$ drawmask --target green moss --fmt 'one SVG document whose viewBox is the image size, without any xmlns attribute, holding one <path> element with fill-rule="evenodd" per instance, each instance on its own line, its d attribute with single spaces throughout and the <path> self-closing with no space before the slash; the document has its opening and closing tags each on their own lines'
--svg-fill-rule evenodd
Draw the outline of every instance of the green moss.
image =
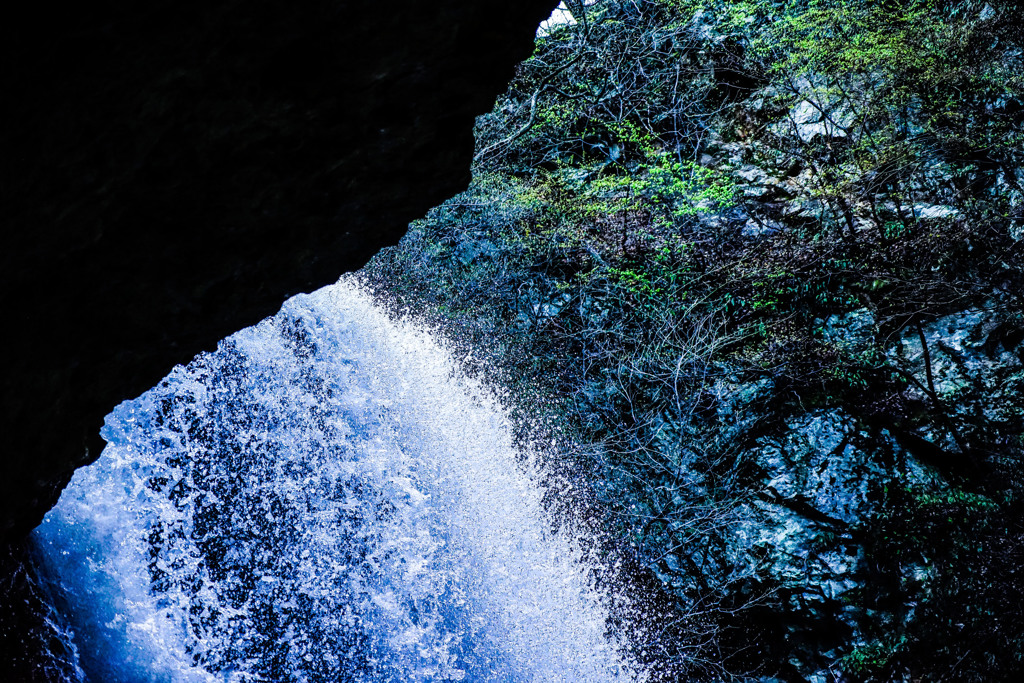
<svg viewBox="0 0 1024 683">
<path fill-rule="evenodd" d="M 651 651 L 670 652 L 662 679 L 718 679 L 741 671 L 783 671 L 795 657 L 808 675 L 819 660 L 756 623 L 790 623 L 794 642 L 842 632 L 819 650 L 856 648 L 838 663 L 855 680 L 887 680 L 909 673 L 924 680 L 982 681 L 988 654 L 998 652 L 1005 673 L 1020 660 L 1021 627 L 1006 626 L 1020 601 L 1011 567 L 1022 558 L 1019 393 L 1012 367 L 990 384 L 966 381 L 952 393 L 933 396 L 924 369 L 899 366 L 890 353 L 898 340 L 938 317 L 998 300 L 1003 321 L 1022 314 L 1012 292 L 1024 290 L 1021 245 L 1013 240 L 1008 219 L 1024 200 L 1011 169 L 1020 168 L 1024 64 L 1015 14 L 1000 4 L 986 20 L 982 4 L 896 0 L 709 2 L 697 0 L 601 0 L 585 7 L 586 20 L 544 36 L 493 113 L 479 121 L 477 166 L 470 190 L 434 210 L 399 246 L 369 268 L 396 304 L 431 318 L 511 395 L 526 423 L 546 425 L 578 449 L 558 454 L 560 471 L 583 472 L 573 489 L 587 491 L 589 509 L 644 575 L 653 602 L 672 605 Z M 848 440 L 869 455 L 863 493 L 872 512 L 851 530 L 822 533 L 812 539 L 816 551 L 848 543 L 866 559 L 828 628 L 778 590 L 780 576 L 736 577 L 724 534 L 743 505 L 765 494 L 759 443 L 784 436 L 787 424 L 818 410 L 850 416 Z M 812 99 L 844 130 L 801 135 L 792 117 Z M 937 217 L 920 219 L 921 206 L 949 207 Z M 1013 357 L 993 340 L 988 359 Z"/>
</svg>

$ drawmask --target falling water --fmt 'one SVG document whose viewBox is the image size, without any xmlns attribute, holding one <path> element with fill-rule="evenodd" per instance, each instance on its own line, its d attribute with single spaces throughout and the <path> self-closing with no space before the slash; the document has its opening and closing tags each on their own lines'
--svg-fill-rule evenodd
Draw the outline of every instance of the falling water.
<svg viewBox="0 0 1024 683">
<path fill-rule="evenodd" d="M 103 434 L 109 444 L 96 465 L 80 470 L 36 534 L 48 577 L 66 597 L 78 654 L 90 680 L 105 683 L 148 681 L 618 681 L 638 678 L 620 659 L 600 600 L 570 539 L 552 532 L 541 504 L 541 492 L 528 458 L 516 454 L 507 417 L 482 386 L 460 374 L 448 353 L 414 326 L 391 321 L 357 285 L 349 281 L 289 301 L 278 316 L 236 334 L 135 401 L 125 402 L 109 416 Z"/>
</svg>

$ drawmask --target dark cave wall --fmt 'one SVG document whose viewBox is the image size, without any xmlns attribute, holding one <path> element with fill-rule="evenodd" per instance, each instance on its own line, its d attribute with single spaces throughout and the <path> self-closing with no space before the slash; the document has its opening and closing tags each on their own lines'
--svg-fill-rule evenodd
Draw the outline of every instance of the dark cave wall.
<svg viewBox="0 0 1024 683">
<path fill-rule="evenodd" d="M 229 334 L 275 312 L 287 296 L 327 284 L 402 237 L 408 222 L 467 185 L 474 117 L 487 111 L 513 74 L 514 66 L 531 53 L 536 26 L 557 4 L 552 0 L 488 3 L 471 0 L 401 0 L 384 5 L 341 0 L 294 3 L 276 0 L 141 3 L 116 1 L 60 5 L 38 2 L 3 27 L 0 195 L 4 225 L 0 255 L 5 309 L 2 460 L 0 464 L 0 536 L 15 537 L 36 525 L 76 468 L 99 455 L 102 418 L 117 402 L 141 394 L 170 370 Z"/>
</svg>

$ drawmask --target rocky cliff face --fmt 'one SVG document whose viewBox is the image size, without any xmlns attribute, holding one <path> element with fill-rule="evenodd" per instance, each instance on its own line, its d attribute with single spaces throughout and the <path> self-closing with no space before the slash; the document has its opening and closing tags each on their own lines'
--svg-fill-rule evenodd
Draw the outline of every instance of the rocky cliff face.
<svg viewBox="0 0 1024 683">
<path fill-rule="evenodd" d="M 403 310 L 421 311 L 466 349 L 467 364 L 495 378 L 533 425 L 551 425 L 567 445 L 548 458 L 559 480 L 551 497 L 555 510 L 592 510 L 626 570 L 634 656 L 651 658 L 652 680 L 872 681 L 1019 680 L 1024 669 L 1024 428 L 1024 82 L 1024 39 L 1015 5 L 980 1 L 948 6 L 916 2 L 807 4 L 599 0 L 577 8 L 580 22 L 548 33 L 491 115 L 479 119 L 477 176 L 468 192 L 434 210 L 397 248 L 384 251 L 364 272 L 381 282 L 383 298 Z"/>
<path fill-rule="evenodd" d="M 68 8 L 37 2 L 20 22 L 7 22 L 3 37 L 5 98 L 0 186 L 5 225 L 0 274 L 5 299 L 2 463 L 0 467 L 0 533 L 9 537 L 33 527 L 55 500 L 74 469 L 99 455 L 101 419 L 115 404 L 154 385 L 171 367 L 276 310 L 286 296 L 325 285 L 401 236 L 408 222 L 468 183 L 474 117 L 486 111 L 531 49 L 537 24 L 554 8 L 553 0 L 497 4 L 458 0 L 402 0 L 384 6 L 335 0 L 296 4 L 277 0 L 137 3 L 109 0 Z"/>
</svg>

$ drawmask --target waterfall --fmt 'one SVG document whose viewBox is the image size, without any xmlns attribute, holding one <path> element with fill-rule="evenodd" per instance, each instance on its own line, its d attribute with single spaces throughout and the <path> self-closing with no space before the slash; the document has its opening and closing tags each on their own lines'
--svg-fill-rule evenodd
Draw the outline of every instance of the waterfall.
<svg viewBox="0 0 1024 683">
<path fill-rule="evenodd" d="M 277 316 L 224 340 L 216 352 L 202 355 L 138 399 L 121 404 L 108 418 L 102 434 L 109 444 L 96 464 L 80 470 L 35 535 L 45 574 L 66 598 L 77 651 L 90 680 L 105 683 L 220 681 L 635 681 L 639 675 L 622 662 L 600 595 L 589 585 L 586 567 L 569 535 L 554 532 L 541 503 L 541 488 L 529 454 L 516 453 L 507 416 L 483 386 L 461 374 L 449 353 L 415 325 L 391 321 L 352 280 L 291 299 Z"/>
</svg>

